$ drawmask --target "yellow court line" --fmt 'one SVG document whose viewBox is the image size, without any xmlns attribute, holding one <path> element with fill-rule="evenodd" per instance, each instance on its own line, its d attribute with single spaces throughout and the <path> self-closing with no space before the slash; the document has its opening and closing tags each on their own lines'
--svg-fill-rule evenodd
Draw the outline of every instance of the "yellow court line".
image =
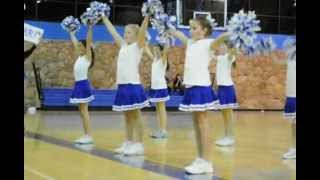
<svg viewBox="0 0 320 180">
<path fill-rule="evenodd" d="M 28 171 L 36 175 L 41 177 L 42 178 L 46 180 L 56 180 L 54 178 L 44 174 L 32 168 L 31 168 L 24 164 L 24 170 L 27 171 Z"/>
</svg>

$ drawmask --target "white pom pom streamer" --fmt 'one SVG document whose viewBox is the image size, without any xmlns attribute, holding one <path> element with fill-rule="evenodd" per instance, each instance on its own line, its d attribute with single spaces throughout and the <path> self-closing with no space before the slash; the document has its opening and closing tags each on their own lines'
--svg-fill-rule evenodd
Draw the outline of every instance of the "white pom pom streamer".
<svg viewBox="0 0 320 180">
<path fill-rule="evenodd" d="M 229 39 L 231 44 L 236 48 L 243 50 L 245 52 L 251 52 L 251 50 L 246 50 L 246 48 L 254 48 L 254 41 L 256 37 L 256 32 L 262 30 L 259 26 L 260 21 L 256 19 L 256 14 L 252 11 L 247 12 L 249 13 L 244 13 L 244 11 L 240 9 L 239 13 L 235 14 L 234 15 L 229 21 L 227 28 L 228 32 L 231 34 Z M 247 54 L 248 55 L 251 53 Z"/>
<path fill-rule="evenodd" d="M 218 25 L 215 20 L 215 19 L 210 16 L 206 16 L 206 19 L 209 21 L 212 28 L 216 27 Z"/>
<path fill-rule="evenodd" d="M 285 40 L 283 44 L 283 48 L 286 53 L 287 53 L 289 61 L 290 60 L 296 60 L 296 40 L 291 38 L 289 38 Z"/>
<path fill-rule="evenodd" d="M 146 32 L 145 36 L 147 41 L 150 41 L 151 39 L 151 34 L 150 36 L 149 32 L 146 31 Z"/>
<path fill-rule="evenodd" d="M 143 17 L 147 16 L 152 17 L 156 16 L 156 15 L 164 13 L 164 10 L 162 4 L 160 0 L 148 0 L 147 2 L 143 3 L 142 9 L 141 10 Z"/>
<path fill-rule="evenodd" d="M 264 38 L 259 41 L 258 42 L 256 46 L 257 50 L 260 54 L 264 54 L 265 55 L 269 54 L 275 50 L 276 49 L 276 45 L 273 40 L 271 36 L 267 37 L 269 38 Z"/>
<path fill-rule="evenodd" d="M 64 30 L 68 32 L 78 32 L 80 29 L 80 23 L 78 19 L 73 17 L 74 16 L 70 16 L 66 17 L 62 22 L 61 25 Z"/>
<path fill-rule="evenodd" d="M 175 30 L 176 28 L 176 17 L 174 16 L 168 16 L 168 15 L 164 13 L 156 15 L 154 18 L 151 19 L 152 28 L 157 30 L 158 32 L 158 36 L 157 34 L 156 40 L 160 45 L 169 47 L 174 45 L 175 43 L 175 38 L 168 32 L 171 30 Z"/>
<path fill-rule="evenodd" d="M 108 4 L 95 1 L 94 1 L 90 3 L 90 8 L 100 17 L 105 16 L 109 17 L 110 15 L 110 11 L 111 9 L 109 5 Z"/>
<path fill-rule="evenodd" d="M 86 12 L 83 13 L 80 17 L 82 23 L 86 25 L 94 25 L 94 24 L 98 23 L 98 22 L 100 19 L 97 11 L 96 11 L 91 8 L 87 8 Z"/>
</svg>

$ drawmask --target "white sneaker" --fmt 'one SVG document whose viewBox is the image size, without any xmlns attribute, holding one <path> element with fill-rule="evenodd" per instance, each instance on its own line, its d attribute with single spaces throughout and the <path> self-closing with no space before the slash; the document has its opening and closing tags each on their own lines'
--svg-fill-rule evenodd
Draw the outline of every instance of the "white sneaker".
<svg viewBox="0 0 320 180">
<path fill-rule="evenodd" d="M 75 144 L 93 144 L 93 140 L 91 136 L 87 135 L 83 135 L 83 136 L 76 140 L 75 139 Z"/>
<path fill-rule="evenodd" d="M 36 107 L 29 107 L 27 111 L 29 115 L 35 115 L 37 111 Z"/>
<path fill-rule="evenodd" d="M 119 148 L 115 149 L 115 152 L 119 154 L 121 154 L 125 151 L 124 150 L 128 148 L 132 143 L 131 141 L 126 141 L 124 142 L 123 142 L 121 146 Z"/>
<path fill-rule="evenodd" d="M 93 144 L 75 144 L 75 147 L 79 149 L 84 151 L 89 152 L 93 150 L 94 146 Z"/>
<path fill-rule="evenodd" d="M 192 164 L 186 167 L 185 166 L 185 171 L 190 174 L 197 174 L 212 173 L 213 171 L 212 163 L 200 158 L 196 158 L 198 159 L 194 160 Z"/>
<path fill-rule="evenodd" d="M 286 159 L 296 159 L 296 149 L 294 148 L 290 148 L 288 152 L 284 154 L 283 153 L 283 158 Z"/>
<path fill-rule="evenodd" d="M 167 131 L 163 130 L 159 130 L 154 132 L 150 135 L 152 138 L 159 139 L 163 139 L 167 138 L 168 134 L 167 136 Z"/>
<path fill-rule="evenodd" d="M 123 154 L 128 156 L 133 155 L 143 155 L 144 153 L 144 147 L 142 143 L 135 143 L 126 148 L 123 152 Z"/>
<path fill-rule="evenodd" d="M 229 137 L 225 137 L 221 139 L 217 141 L 216 140 L 216 145 L 221 146 L 232 146 L 233 145 L 235 141 L 234 138 Z"/>
<path fill-rule="evenodd" d="M 114 156 L 115 158 L 120 160 L 121 162 L 130 166 L 135 167 L 141 168 L 143 166 L 144 162 L 144 156 L 126 156 L 122 154 L 118 154 Z"/>
</svg>

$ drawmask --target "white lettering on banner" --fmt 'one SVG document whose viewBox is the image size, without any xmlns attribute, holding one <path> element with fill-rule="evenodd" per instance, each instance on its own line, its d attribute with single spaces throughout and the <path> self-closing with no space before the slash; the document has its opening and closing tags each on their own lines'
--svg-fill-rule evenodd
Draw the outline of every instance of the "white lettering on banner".
<svg viewBox="0 0 320 180">
<path fill-rule="evenodd" d="M 43 29 L 24 23 L 24 40 L 32 43 L 38 44 L 40 41 L 43 35 L 44 31 Z"/>
</svg>

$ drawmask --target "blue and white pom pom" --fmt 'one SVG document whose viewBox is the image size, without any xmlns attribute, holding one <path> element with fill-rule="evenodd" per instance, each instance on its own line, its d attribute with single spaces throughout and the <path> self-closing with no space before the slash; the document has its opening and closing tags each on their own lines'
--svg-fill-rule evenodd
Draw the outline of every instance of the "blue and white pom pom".
<svg viewBox="0 0 320 180">
<path fill-rule="evenodd" d="M 260 40 L 258 42 L 256 46 L 257 50 L 260 54 L 264 54 L 265 55 L 269 54 L 275 50 L 276 49 L 276 45 L 273 40 L 271 36 L 267 37 L 269 38 L 263 38 Z"/>
<path fill-rule="evenodd" d="M 256 19 L 256 14 L 252 11 L 247 12 L 249 13 L 244 13 L 244 11 L 240 9 L 239 13 L 234 14 L 232 18 L 229 21 L 229 23 L 227 27 L 228 32 L 231 34 L 229 39 L 231 44 L 236 48 L 240 49 L 245 52 L 249 52 L 252 50 L 246 50 L 246 48 L 254 48 L 254 41 L 256 37 L 256 32 L 262 30 L 259 26 L 260 21 Z"/>
<path fill-rule="evenodd" d="M 164 13 L 164 10 L 162 4 L 160 0 L 147 0 L 147 2 L 144 2 L 141 10 L 143 18 L 144 17 L 146 16 L 153 17 L 160 14 Z"/>
<path fill-rule="evenodd" d="M 212 29 L 218 25 L 216 22 L 216 20 L 210 16 L 206 16 L 206 19 L 209 21 L 212 28 Z"/>
<path fill-rule="evenodd" d="M 287 53 L 289 61 L 290 60 L 296 60 L 296 40 L 291 38 L 289 38 L 285 40 L 283 44 L 283 50 Z"/>
<path fill-rule="evenodd" d="M 176 28 L 176 17 L 174 16 L 168 16 L 167 14 L 163 13 L 155 16 L 155 17 L 151 19 L 152 28 L 157 30 L 158 32 L 158 36 L 157 34 L 156 40 L 160 45 L 170 47 L 170 46 L 174 46 L 175 42 L 175 38 L 169 33 L 171 29 L 172 30 L 175 30 Z"/>
<path fill-rule="evenodd" d="M 156 37 L 156 41 L 162 46 L 167 47 L 171 47 L 175 45 L 175 38 L 167 33 L 158 33 Z"/>
<path fill-rule="evenodd" d="M 110 11 L 111 9 L 109 5 L 108 4 L 95 1 L 94 1 L 90 3 L 90 7 L 99 17 L 104 16 L 109 17 L 110 15 Z"/>
<path fill-rule="evenodd" d="M 153 19 L 151 20 L 159 21 L 156 24 L 158 27 L 159 30 L 159 26 L 164 26 L 164 30 L 175 30 L 177 25 L 176 24 L 176 16 L 169 16 L 165 13 L 163 13 L 158 15 Z M 156 28 L 157 30 L 157 27 Z"/>
<path fill-rule="evenodd" d="M 65 31 L 70 32 L 76 32 L 80 30 L 80 23 L 78 19 L 73 17 L 74 16 L 69 16 L 64 19 L 63 20 L 61 24 L 62 27 Z"/>
<path fill-rule="evenodd" d="M 93 25 L 97 23 L 100 19 L 98 13 L 91 8 L 87 8 L 86 12 L 83 13 L 80 17 L 82 23 L 86 25 Z"/>
<path fill-rule="evenodd" d="M 146 31 L 145 36 L 146 40 L 149 41 L 151 40 L 151 36 L 148 31 Z"/>
</svg>

